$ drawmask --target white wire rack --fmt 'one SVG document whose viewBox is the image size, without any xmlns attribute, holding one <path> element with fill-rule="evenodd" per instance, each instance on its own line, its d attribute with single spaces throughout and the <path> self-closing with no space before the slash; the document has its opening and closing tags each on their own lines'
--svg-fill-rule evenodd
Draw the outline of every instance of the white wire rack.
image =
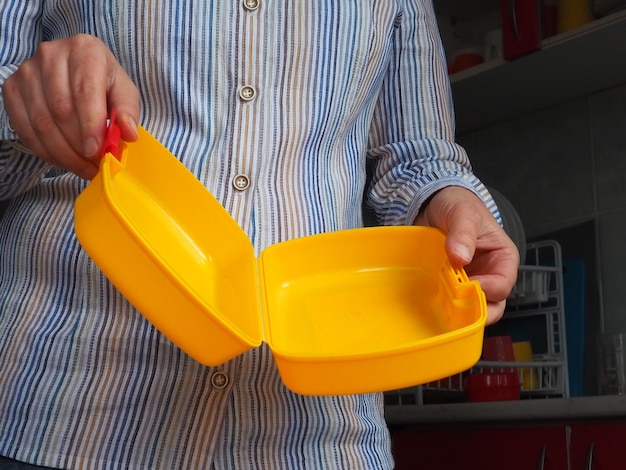
<svg viewBox="0 0 626 470">
<path fill-rule="evenodd" d="M 563 273 L 560 245 L 556 241 L 548 240 L 527 245 L 526 265 L 520 266 L 517 283 L 508 300 L 505 315 L 494 327 L 496 334 L 506 334 L 511 336 L 514 341 L 529 341 L 532 345 L 533 353 L 531 361 L 511 362 L 480 361 L 471 369 L 449 377 L 418 386 L 386 393 L 385 398 L 386 405 L 420 405 L 432 403 L 450 403 L 465 401 L 465 384 L 468 374 L 493 371 L 512 371 L 517 373 L 520 381 L 522 399 L 561 397 L 569 396 L 564 312 Z M 487 327 L 487 335 L 492 327 Z"/>
</svg>

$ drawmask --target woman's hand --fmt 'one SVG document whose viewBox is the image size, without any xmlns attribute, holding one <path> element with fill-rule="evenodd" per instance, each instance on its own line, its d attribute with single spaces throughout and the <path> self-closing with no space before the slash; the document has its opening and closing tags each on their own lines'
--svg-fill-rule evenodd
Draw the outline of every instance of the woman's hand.
<svg viewBox="0 0 626 470">
<path fill-rule="evenodd" d="M 446 251 L 453 264 L 464 268 L 470 278 L 479 281 L 487 299 L 488 311 L 487 324 L 495 323 L 503 315 L 507 298 L 516 282 L 520 258 L 517 248 L 480 199 L 463 187 L 451 186 L 441 190 L 434 195 L 425 208 L 415 220 L 415 225 L 424 225 L 437 227 L 447 234 Z"/>
<path fill-rule="evenodd" d="M 20 141 L 42 159 L 55 166 L 67 169 L 85 179 L 92 179 L 97 174 L 99 152 L 102 145 L 108 113 L 114 107 L 117 111 L 117 122 L 124 140 L 131 141 L 136 139 L 139 114 L 139 93 L 132 81 L 104 43 L 95 37 L 87 35 L 79 35 L 68 38 L 41 43 L 33 57 L 23 62 L 15 73 L 6 80 L 2 88 L 4 104 L 11 126 L 19 137 Z"/>
</svg>

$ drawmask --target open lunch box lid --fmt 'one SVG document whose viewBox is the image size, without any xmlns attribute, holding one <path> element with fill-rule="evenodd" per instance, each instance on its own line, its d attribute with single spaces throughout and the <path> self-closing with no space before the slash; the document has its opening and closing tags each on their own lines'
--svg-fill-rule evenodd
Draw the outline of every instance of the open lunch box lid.
<svg viewBox="0 0 626 470">
<path fill-rule="evenodd" d="M 480 358 L 486 315 L 486 299 L 477 281 L 470 281 L 463 270 L 452 267 L 444 250 L 445 236 L 437 229 L 412 226 L 367 227 L 313 235 L 273 244 L 256 257 L 251 241 L 227 211 L 177 158 L 142 127 L 135 143 L 121 142 L 112 119 L 105 153 L 97 175 L 75 201 L 75 229 L 79 242 L 102 271 L 130 302 L 167 337 L 200 363 L 214 367 L 266 341 L 274 356 L 284 384 L 294 392 L 313 395 L 335 395 L 392 390 L 429 382 L 469 369 Z"/>
</svg>

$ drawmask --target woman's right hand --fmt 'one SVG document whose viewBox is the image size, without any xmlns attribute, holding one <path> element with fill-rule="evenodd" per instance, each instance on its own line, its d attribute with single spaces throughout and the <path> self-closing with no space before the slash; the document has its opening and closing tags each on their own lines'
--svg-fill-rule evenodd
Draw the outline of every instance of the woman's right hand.
<svg viewBox="0 0 626 470">
<path fill-rule="evenodd" d="M 67 38 L 41 43 L 33 56 L 21 64 L 17 71 L 6 80 L 2 88 L 4 104 L 11 126 L 19 137 L 20 141 L 42 159 L 55 166 L 67 169 L 85 179 L 92 179 L 97 174 L 99 153 L 103 142 L 107 118 L 110 110 L 115 108 L 117 113 L 116 121 L 120 128 L 123 140 L 132 141 L 137 138 L 137 124 L 139 117 L 139 91 L 104 43 L 95 37 L 87 35 L 77 35 Z"/>
</svg>

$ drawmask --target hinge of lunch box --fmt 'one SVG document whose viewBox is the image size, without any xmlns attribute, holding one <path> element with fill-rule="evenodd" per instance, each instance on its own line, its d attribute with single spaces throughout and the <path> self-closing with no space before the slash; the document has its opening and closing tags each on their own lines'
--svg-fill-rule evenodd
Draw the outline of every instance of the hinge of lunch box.
<svg viewBox="0 0 626 470">
<path fill-rule="evenodd" d="M 115 120 L 116 114 L 115 110 L 112 110 L 109 120 L 101 152 L 101 157 L 105 157 L 106 153 L 111 153 L 118 161 L 120 158 L 120 149 L 121 133 L 120 129 Z"/>
</svg>

